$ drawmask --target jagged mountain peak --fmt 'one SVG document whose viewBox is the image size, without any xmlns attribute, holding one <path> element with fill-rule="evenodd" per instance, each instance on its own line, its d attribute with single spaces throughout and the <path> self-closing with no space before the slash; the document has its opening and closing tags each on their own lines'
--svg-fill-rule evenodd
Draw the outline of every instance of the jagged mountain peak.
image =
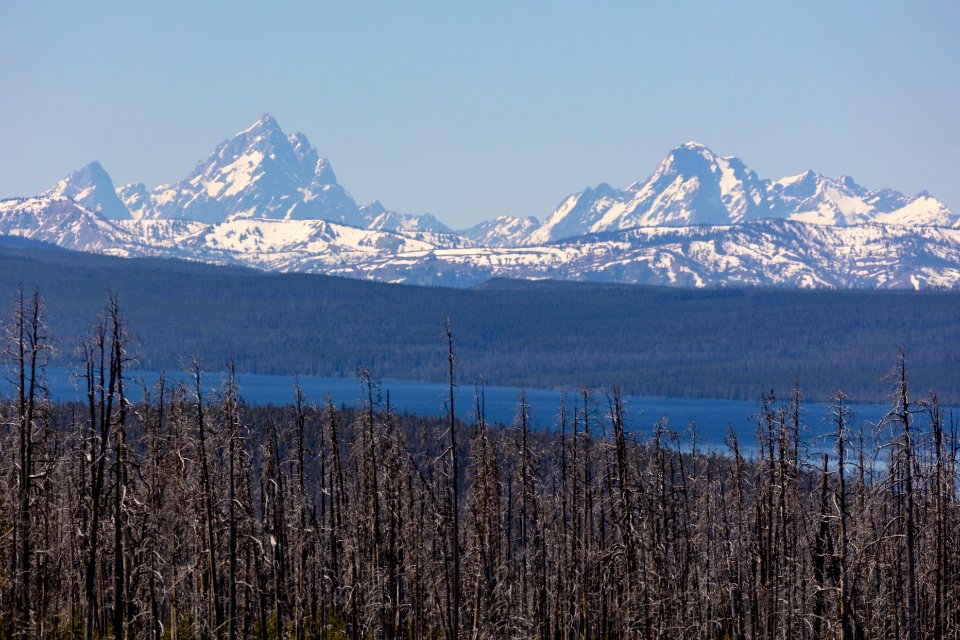
<svg viewBox="0 0 960 640">
<path fill-rule="evenodd" d="M 272 114 L 265 112 L 257 122 L 256 125 L 267 127 L 274 127 L 279 128 L 279 125 L 276 120 Z"/>
<path fill-rule="evenodd" d="M 541 225 L 531 218 L 501 217 L 464 230 L 462 235 L 496 246 L 546 243 L 568 237 L 648 226 L 730 225 L 763 218 L 779 218 L 834 225 L 850 225 L 872 222 L 932 226 L 960 226 L 960 219 L 926 191 L 911 197 L 891 189 L 869 190 L 847 175 L 829 178 L 810 170 L 777 180 L 762 179 L 737 156 L 717 154 L 705 144 L 693 139 L 670 150 L 649 176 L 622 189 L 603 183 L 566 197 Z M 447 227 L 428 214 L 416 215 L 391 211 L 377 200 L 360 208 L 338 179 L 328 158 L 321 156 L 303 132 L 286 133 L 272 114 L 265 113 L 253 124 L 225 140 L 182 181 L 148 190 L 139 182 L 116 189 L 104 168 L 96 160 L 69 175 L 45 194 L 74 198 L 85 208 L 109 218 L 172 218 L 212 223 L 241 219 L 322 219 L 361 228 L 449 232 Z"/>
<path fill-rule="evenodd" d="M 211 156 L 199 162 L 187 181 L 197 180 L 201 176 L 209 178 L 239 162 L 251 168 L 259 167 L 261 172 L 281 175 L 303 187 L 307 186 L 321 170 L 320 162 L 325 163 L 327 184 L 336 183 L 335 175 L 331 180 L 332 172 L 325 158 L 321 158 L 304 133 L 297 132 L 287 135 L 273 116 L 265 114 L 256 123 L 220 143 Z"/>
<path fill-rule="evenodd" d="M 108 181 L 112 183 L 112 180 L 109 175 L 98 160 L 93 160 L 71 174 L 71 177 L 77 178 L 81 177 L 90 181 Z"/>
<path fill-rule="evenodd" d="M 777 180 L 762 179 L 737 156 L 720 156 L 702 142 L 690 141 L 670 150 L 647 177 L 622 190 L 605 182 L 566 197 L 541 226 L 535 218 L 502 216 L 454 234 L 433 216 L 393 212 L 377 199 L 361 208 L 338 181 L 331 165 L 301 132 L 286 133 L 274 117 L 265 113 L 257 122 L 220 143 L 184 180 L 149 191 L 141 182 L 116 187 L 99 161 L 72 172 L 40 198 L 0 201 L 0 233 L 47 240 L 68 247 L 126 255 L 164 255 L 285 270 L 311 270 L 395 281 L 437 283 L 450 276 L 460 283 L 496 275 L 594 279 L 702 286 L 721 284 L 793 284 L 797 286 L 956 286 L 960 279 L 960 219 L 926 191 L 911 197 L 892 189 L 869 190 L 847 175 L 827 177 L 811 170 Z"/>
<path fill-rule="evenodd" d="M 94 160 L 64 177 L 52 188 L 43 193 L 44 196 L 71 198 L 89 210 L 99 213 L 105 218 L 115 220 L 128 219 L 132 216 L 122 201 L 118 198 L 114 184 L 111 178 L 99 161 Z"/>
<path fill-rule="evenodd" d="M 265 132 L 274 131 L 282 133 L 282 130 L 277 120 L 269 113 L 264 113 L 255 123 L 243 130 L 237 133 L 234 137 L 253 133 L 255 135 Z"/>
<path fill-rule="evenodd" d="M 216 222 L 239 218 L 302 219 L 325 219 L 362 227 L 363 222 L 353 198 L 338 182 L 329 160 L 321 157 L 302 131 L 287 135 L 273 116 L 265 113 L 256 123 L 220 143 L 212 154 L 200 163 L 186 179 L 176 184 L 158 187 L 151 195 L 155 213 L 147 217 L 191 219 L 206 222 Z"/>
<path fill-rule="evenodd" d="M 623 190 L 613 190 L 605 184 L 568 196 L 528 239 L 529 243 L 545 242 L 575 235 L 645 226 L 683 226 L 695 224 L 734 224 L 761 218 L 782 218 L 822 224 L 849 225 L 871 222 L 911 224 L 931 226 L 952 226 L 960 224 L 960 218 L 927 193 L 911 197 L 891 189 L 872 191 L 859 184 L 849 174 L 830 179 L 811 170 L 777 180 L 762 179 L 737 156 L 719 156 L 704 144 L 692 141 L 671 149 L 646 180 L 634 182 Z"/>
<path fill-rule="evenodd" d="M 298 132 L 288 137 L 272 116 L 266 114 L 250 127 L 221 142 L 212 156 L 198 165 L 197 172 L 208 171 L 211 166 L 215 166 L 221 162 L 231 162 L 240 157 L 259 154 L 258 161 L 272 160 L 280 163 L 291 162 L 303 170 L 303 164 L 309 170 L 315 166 L 317 154 L 304 134 Z"/>
<path fill-rule="evenodd" d="M 697 224 L 725 224 L 757 218 L 763 209 L 764 186 L 760 178 L 738 158 L 732 156 L 720 157 L 703 143 L 689 142 L 670 150 L 647 179 L 633 183 L 623 190 L 613 188 L 604 183 L 570 196 L 562 202 L 537 230 L 530 235 L 528 242 L 535 244 L 583 234 L 624 229 L 641 226 L 683 226 Z"/>
<path fill-rule="evenodd" d="M 112 185 L 112 180 L 99 161 L 93 160 L 72 172 L 60 180 L 58 184 L 69 185 L 81 188 L 94 185 L 101 186 Z"/>
</svg>

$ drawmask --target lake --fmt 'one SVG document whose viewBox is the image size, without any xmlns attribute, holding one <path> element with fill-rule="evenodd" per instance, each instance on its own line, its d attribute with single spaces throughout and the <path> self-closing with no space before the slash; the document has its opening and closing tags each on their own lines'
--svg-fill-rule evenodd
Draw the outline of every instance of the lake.
<svg viewBox="0 0 960 640">
<path fill-rule="evenodd" d="M 672 430 L 685 431 L 691 419 L 696 421 L 699 442 L 712 446 L 722 446 L 729 426 L 733 426 L 746 446 L 755 441 L 756 419 L 759 409 L 758 402 L 638 396 L 624 396 L 626 429 L 641 435 L 649 433 L 658 419 L 668 417 Z M 311 403 L 324 403 L 329 394 L 336 405 L 355 406 L 361 402 L 360 379 L 300 376 L 237 374 L 237 380 L 243 400 L 253 405 L 286 404 L 292 401 L 297 379 Z M 397 411 L 420 415 L 441 416 L 447 413 L 448 388 L 446 384 L 404 380 L 385 379 L 378 381 L 381 402 L 385 404 L 387 390 L 392 405 Z M 483 390 L 485 411 L 488 421 L 510 425 L 516 418 L 520 388 L 490 386 Z M 536 428 L 551 428 L 556 424 L 562 394 L 558 391 L 526 389 L 531 427 Z M 68 369 L 50 366 L 46 373 L 52 398 L 57 401 L 83 401 L 84 397 Z M 808 427 L 807 438 L 829 432 L 829 405 L 822 403 L 804 403 L 802 417 Z M 455 390 L 455 411 L 460 420 L 472 420 L 476 407 L 474 386 L 462 385 Z M 851 404 L 856 421 L 875 423 L 890 409 L 887 405 Z M 206 397 L 214 400 L 223 381 L 224 373 L 205 373 Z M 148 385 L 155 384 L 159 374 L 154 371 L 129 371 L 128 376 Z M 165 372 L 168 381 L 192 383 L 190 375 L 183 372 Z M 597 392 L 594 396 L 598 413 L 605 414 L 609 405 L 606 395 Z M 127 386 L 132 400 L 142 399 L 140 384 Z M 9 394 L 12 388 L 8 381 L 0 383 L 1 392 Z M 568 394 L 568 408 L 572 409 L 573 395 Z"/>
</svg>

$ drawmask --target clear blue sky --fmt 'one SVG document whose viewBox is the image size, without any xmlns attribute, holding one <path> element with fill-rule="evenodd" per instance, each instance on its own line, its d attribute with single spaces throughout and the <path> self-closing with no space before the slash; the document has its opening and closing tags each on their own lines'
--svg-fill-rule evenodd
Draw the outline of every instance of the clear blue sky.
<svg viewBox="0 0 960 640">
<path fill-rule="evenodd" d="M 722 154 L 739 155 L 763 177 L 781 177 L 811 168 L 830 175 L 849 174 L 867 186 L 929 191 L 960 210 L 960 6 L 957 2 L 577 2 L 302 2 L 4 2 L 0 7 L 0 196 L 34 194 L 89 160 L 99 159 L 119 184 L 142 179 L 149 187 L 184 177 L 220 141 L 270 111 L 287 131 L 301 130 L 332 163 L 340 180 L 361 203 L 377 198 L 396 210 L 434 213 L 457 227 L 502 214 L 545 216 L 567 194 L 602 181 L 621 186 L 647 175 L 670 148 L 695 138 Z"/>
</svg>

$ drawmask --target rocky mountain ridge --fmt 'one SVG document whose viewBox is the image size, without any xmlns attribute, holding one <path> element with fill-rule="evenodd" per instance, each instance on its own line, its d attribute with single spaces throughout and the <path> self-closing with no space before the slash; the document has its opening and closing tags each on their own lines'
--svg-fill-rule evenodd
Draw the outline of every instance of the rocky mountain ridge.
<svg viewBox="0 0 960 640">
<path fill-rule="evenodd" d="M 124 256 L 163 256 L 283 271 L 319 272 L 396 282 L 471 285 L 490 277 L 545 278 L 667 284 L 702 287 L 741 284 L 807 287 L 954 287 L 960 284 L 960 218 L 927 192 L 910 197 L 890 189 L 868 190 L 846 176 L 834 180 L 810 171 L 777 180 L 762 179 L 735 156 L 721 157 L 695 141 L 673 149 L 648 178 L 621 189 L 602 184 L 567 197 L 541 224 L 535 217 L 501 216 L 456 233 L 432 215 L 393 212 L 378 201 L 360 206 L 338 181 L 330 162 L 316 151 L 302 133 L 286 134 L 272 116 L 267 115 L 222 143 L 183 180 L 148 190 L 141 182 L 116 188 L 106 170 L 96 161 L 70 174 L 40 196 L 0 201 L 0 234 L 38 239 L 73 249 Z"/>
</svg>

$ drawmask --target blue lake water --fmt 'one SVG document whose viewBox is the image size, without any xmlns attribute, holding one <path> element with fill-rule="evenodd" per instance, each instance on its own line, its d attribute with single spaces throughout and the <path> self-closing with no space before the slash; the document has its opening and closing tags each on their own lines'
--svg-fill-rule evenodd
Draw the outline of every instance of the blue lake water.
<svg viewBox="0 0 960 640">
<path fill-rule="evenodd" d="M 691 420 L 696 420 L 698 441 L 709 446 L 722 446 L 729 426 L 733 427 L 746 446 L 755 441 L 758 402 L 631 396 L 625 396 L 625 423 L 629 430 L 641 434 L 649 433 L 659 418 L 668 417 L 672 430 L 684 432 Z M 360 381 L 356 378 L 304 377 L 240 374 L 236 377 L 242 398 L 252 405 L 286 404 L 292 401 L 297 379 L 310 402 L 322 405 L 330 395 L 336 405 L 356 406 L 361 402 Z M 402 380 L 384 379 L 379 381 L 380 402 L 385 404 L 388 390 L 391 404 L 397 411 L 420 415 L 442 416 L 447 414 L 448 389 L 446 384 Z M 485 387 L 484 406 L 488 421 L 511 425 L 517 413 L 520 389 L 512 387 Z M 536 389 L 526 389 L 532 428 L 553 428 L 557 421 L 562 392 Z M 47 369 L 47 380 L 52 398 L 58 401 L 85 400 L 69 369 L 52 367 Z M 821 403 L 804 403 L 802 417 L 808 428 L 806 435 L 808 439 L 829 431 L 829 405 Z M 455 392 L 455 407 L 458 418 L 468 421 L 473 419 L 476 407 L 474 386 L 462 385 Z M 856 422 L 876 423 L 889 409 L 887 405 L 856 404 L 848 406 L 854 413 Z M 206 373 L 207 398 L 215 399 L 223 380 L 222 373 Z M 149 386 L 156 382 L 159 373 L 151 371 L 130 371 L 129 376 Z M 609 405 L 606 395 L 596 392 L 593 397 L 598 415 L 605 414 Z M 192 383 L 190 375 L 182 372 L 166 372 L 167 381 Z M 139 386 L 128 384 L 129 396 L 135 401 L 142 397 Z M 0 393 L 11 393 L 9 383 L 0 381 Z M 568 409 L 572 410 L 574 396 L 568 393 Z"/>
</svg>

